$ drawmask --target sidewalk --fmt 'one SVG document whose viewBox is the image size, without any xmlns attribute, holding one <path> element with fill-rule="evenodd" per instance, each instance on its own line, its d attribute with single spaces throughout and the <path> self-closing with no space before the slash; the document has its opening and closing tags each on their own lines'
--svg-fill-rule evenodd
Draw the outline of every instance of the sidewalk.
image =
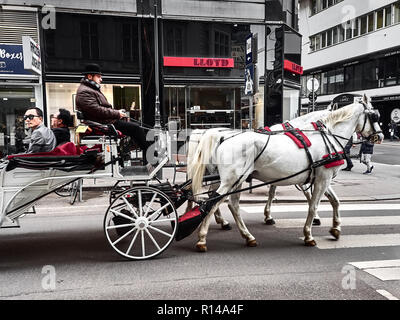
<svg viewBox="0 0 400 320">
<path fill-rule="evenodd" d="M 357 160 L 353 159 L 354 166 L 350 172 L 346 171 L 339 171 L 338 175 L 334 180 L 332 186 L 341 202 L 366 201 L 400 200 L 400 165 L 390 165 L 375 163 L 373 173 L 365 175 L 362 173 L 366 170 L 366 166 L 362 164 Z M 306 202 L 304 195 L 293 186 L 277 187 L 276 197 L 275 202 Z M 242 203 L 265 203 L 268 195 L 269 186 L 264 186 L 252 190 L 251 192 L 247 191 L 242 193 L 241 200 Z M 89 179 L 84 179 L 83 191 L 96 190 L 110 190 L 112 185 L 117 181 L 113 179 L 96 179 L 96 181 Z M 163 182 L 167 179 L 172 183 L 174 176 L 174 168 L 163 168 Z M 175 184 L 186 182 L 186 174 L 182 172 L 176 172 Z M 253 179 L 252 184 L 253 186 L 262 182 Z M 248 187 L 249 183 L 243 183 L 242 188 Z M 328 201 L 326 197 L 323 197 L 322 201 Z"/>
</svg>

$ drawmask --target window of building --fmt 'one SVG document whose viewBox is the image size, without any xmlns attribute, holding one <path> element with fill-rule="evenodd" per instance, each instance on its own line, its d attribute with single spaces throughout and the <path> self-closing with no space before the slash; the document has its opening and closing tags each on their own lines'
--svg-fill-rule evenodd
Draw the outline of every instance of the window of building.
<svg viewBox="0 0 400 320">
<path fill-rule="evenodd" d="M 340 42 L 344 41 L 345 37 L 345 30 L 343 26 L 344 25 L 340 25 L 338 26 L 339 38 L 339 42 Z"/>
<path fill-rule="evenodd" d="M 395 3 L 393 7 L 394 13 L 394 23 L 399 23 L 400 21 L 400 2 L 396 2 L 398 3 Z"/>
<path fill-rule="evenodd" d="M 215 31 L 214 38 L 214 46 L 215 56 L 218 57 L 226 57 L 230 56 L 229 51 L 229 43 L 230 45 L 229 35 L 223 32 L 217 31 Z"/>
<path fill-rule="evenodd" d="M 368 16 L 368 32 L 370 32 L 374 31 L 375 21 L 375 15 L 374 13 L 370 13 Z"/>
<path fill-rule="evenodd" d="M 377 23 L 376 28 L 379 29 L 383 27 L 384 25 L 384 11 L 383 9 L 378 11 L 377 10 L 376 17 Z"/>
<path fill-rule="evenodd" d="M 336 70 L 336 93 L 340 93 L 344 91 L 344 68 L 340 68 Z"/>
<path fill-rule="evenodd" d="M 82 58 L 89 59 L 99 59 L 99 55 L 98 32 L 98 26 L 97 22 L 80 22 L 81 42 L 81 50 Z"/>
<path fill-rule="evenodd" d="M 327 74 L 328 73 L 325 72 L 321 73 L 321 95 L 329 94 L 328 93 L 328 79 Z"/>
<path fill-rule="evenodd" d="M 352 23 L 350 20 L 346 22 L 345 27 L 346 31 L 345 29 L 346 40 L 351 39 L 352 37 Z"/>
<path fill-rule="evenodd" d="M 352 24 L 353 30 L 353 37 L 357 37 L 359 34 L 359 27 L 360 21 L 359 19 L 355 19 Z"/>
<path fill-rule="evenodd" d="M 354 80 L 354 85 L 353 90 L 361 90 L 363 86 L 363 66 L 360 64 L 358 64 L 354 66 L 354 74 L 353 72 Z"/>
<path fill-rule="evenodd" d="M 319 1 L 317 0 L 312 0 L 311 3 L 311 15 L 313 15 L 317 13 L 318 12 L 317 7 L 317 5 Z"/>
<path fill-rule="evenodd" d="M 367 32 L 367 16 L 365 16 L 360 18 L 360 35 L 366 34 Z"/>
<path fill-rule="evenodd" d="M 332 34 L 333 32 L 331 28 L 330 30 L 328 30 L 326 34 L 327 34 L 327 46 L 331 46 L 332 44 Z"/>
<path fill-rule="evenodd" d="M 166 54 L 169 56 L 182 56 L 183 54 L 183 32 L 181 28 L 175 26 L 171 26 L 167 28 L 166 33 Z"/>
<path fill-rule="evenodd" d="M 138 49 L 137 51 L 138 40 L 137 36 L 138 34 L 137 29 L 137 25 L 135 24 L 124 23 L 123 25 L 122 23 L 122 48 L 123 56 L 124 60 L 131 61 L 137 61 L 139 57 L 138 56 Z"/>
<path fill-rule="evenodd" d="M 327 94 L 332 94 L 336 92 L 336 71 L 334 70 L 332 70 L 327 72 L 328 85 L 327 88 Z"/>
<path fill-rule="evenodd" d="M 397 83 L 397 68 L 398 68 L 397 64 L 398 60 L 397 56 L 390 56 L 392 57 L 387 57 L 384 61 L 385 82 L 385 86 L 389 86 L 396 85 Z"/>
<path fill-rule="evenodd" d="M 326 46 L 326 32 L 323 32 L 321 36 L 321 48 L 325 48 Z"/>
<path fill-rule="evenodd" d="M 363 72 L 364 82 L 363 89 L 369 89 L 376 88 L 378 85 L 377 70 L 377 65 L 376 61 L 372 60 L 362 64 L 363 66 Z"/>
<path fill-rule="evenodd" d="M 385 25 L 386 27 L 391 25 L 392 23 L 392 8 L 393 7 L 389 6 L 385 8 Z"/>
<path fill-rule="evenodd" d="M 338 42 L 338 28 L 336 27 L 332 29 L 333 36 L 332 43 L 333 44 L 339 43 Z"/>
<path fill-rule="evenodd" d="M 354 89 L 354 66 L 349 66 L 344 68 L 344 85 L 345 91 L 353 91 Z"/>
</svg>

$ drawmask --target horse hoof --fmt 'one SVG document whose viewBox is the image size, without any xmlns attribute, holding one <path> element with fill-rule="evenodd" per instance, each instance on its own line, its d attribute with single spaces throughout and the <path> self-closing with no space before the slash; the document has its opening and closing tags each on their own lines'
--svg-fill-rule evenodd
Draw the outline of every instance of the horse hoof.
<svg viewBox="0 0 400 320">
<path fill-rule="evenodd" d="M 320 226 L 321 224 L 321 220 L 317 218 L 314 218 L 313 222 L 313 226 Z"/>
<path fill-rule="evenodd" d="M 333 229 L 330 230 L 330 233 L 337 241 L 340 237 L 340 231 L 336 229 L 331 228 Z"/>
<path fill-rule="evenodd" d="M 247 241 L 247 246 L 250 247 L 256 247 L 257 245 L 257 243 L 255 239 Z"/>
<path fill-rule="evenodd" d="M 196 244 L 196 248 L 198 252 L 207 252 L 207 246 L 204 244 Z"/>
<path fill-rule="evenodd" d="M 274 219 L 272 218 L 270 219 L 265 220 L 265 224 L 268 225 L 274 225 L 276 223 Z"/>
<path fill-rule="evenodd" d="M 232 228 L 229 223 L 228 224 L 222 225 L 221 224 L 221 229 L 224 230 L 231 230 Z"/>
<path fill-rule="evenodd" d="M 315 240 L 305 240 L 305 246 L 312 247 L 316 246 L 317 244 Z"/>
</svg>

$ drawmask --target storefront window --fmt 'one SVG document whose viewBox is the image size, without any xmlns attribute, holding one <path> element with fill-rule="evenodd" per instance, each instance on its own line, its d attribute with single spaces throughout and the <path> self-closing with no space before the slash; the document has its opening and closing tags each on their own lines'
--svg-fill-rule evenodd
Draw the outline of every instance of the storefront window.
<svg viewBox="0 0 400 320">
<path fill-rule="evenodd" d="M 8 154 L 21 153 L 25 151 L 25 145 L 29 142 L 24 140 L 26 136 L 25 126 L 23 118 L 26 110 L 30 107 L 36 107 L 34 89 L 31 87 L 20 87 L 16 88 L 10 87 L 1 87 L 0 90 L 0 156 L 1 158 Z"/>
<path fill-rule="evenodd" d="M 234 127 L 235 119 L 235 91 L 239 91 L 233 88 L 217 87 L 190 87 L 190 93 L 187 112 L 188 124 L 191 129 L 209 128 L 216 127 Z"/>
<path fill-rule="evenodd" d="M 115 109 L 124 109 L 131 114 L 129 115 L 137 120 L 141 120 L 140 86 L 136 85 L 116 84 L 102 84 L 102 91 L 110 104 L 112 104 Z M 73 114 L 76 114 L 75 98 L 79 83 L 46 83 L 46 90 L 48 114 L 49 115 L 57 113 L 59 108 L 64 108 L 68 110 Z"/>
</svg>

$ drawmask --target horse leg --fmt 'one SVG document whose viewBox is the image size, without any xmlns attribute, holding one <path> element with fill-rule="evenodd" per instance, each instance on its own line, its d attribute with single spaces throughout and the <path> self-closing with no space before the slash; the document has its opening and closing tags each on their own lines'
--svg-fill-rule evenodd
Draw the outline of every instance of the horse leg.
<svg viewBox="0 0 400 320">
<path fill-rule="evenodd" d="M 275 196 L 276 190 L 276 186 L 272 185 L 271 184 L 269 190 L 268 199 L 266 205 L 264 209 L 264 216 L 265 216 L 264 220 L 265 224 L 270 225 L 274 225 L 275 223 L 275 222 L 271 215 L 271 207 L 273 200 Z"/>
<path fill-rule="evenodd" d="M 330 230 L 330 234 L 337 240 L 339 239 L 341 231 L 341 222 L 339 208 L 340 202 L 337 196 L 331 187 L 330 185 L 324 194 L 328 197 L 333 209 L 333 224 L 331 229 Z"/>
<path fill-rule="evenodd" d="M 318 213 L 316 213 L 312 224 L 314 225 L 312 226 L 319 226 L 321 225 L 321 221 L 319 216 Z M 303 192 L 307 200 L 308 204 L 309 206 L 311 201 L 311 196 L 312 196 L 310 191 L 306 190 L 303 190 Z"/>
<path fill-rule="evenodd" d="M 214 214 L 215 219 L 216 223 L 221 225 L 221 229 L 224 230 L 231 230 L 232 228 L 229 223 L 229 221 L 225 220 L 222 215 L 219 208 L 217 208 Z"/>
<path fill-rule="evenodd" d="M 210 223 L 211 217 L 215 212 L 218 208 L 221 203 L 227 198 L 225 196 L 224 198 L 218 201 L 213 203 L 210 200 L 209 202 L 205 204 L 204 210 L 208 210 L 209 212 L 200 225 L 198 235 L 198 241 L 196 244 L 196 249 L 200 252 L 207 252 L 206 239 Z M 214 196 L 218 195 L 218 193 L 214 193 Z"/>
<path fill-rule="evenodd" d="M 230 197 L 229 204 L 228 204 L 230 211 L 231 211 L 237 225 L 241 234 L 241 235 L 246 241 L 247 246 L 252 247 L 258 246 L 257 245 L 257 243 L 254 237 L 249 231 L 243 221 L 239 211 L 239 207 L 240 193 L 235 193 L 237 194 L 232 194 Z M 240 190 L 240 185 L 239 188 Z"/>
<path fill-rule="evenodd" d="M 319 204 L 322 196 L 326 190 L 330 183 L 330 179 L 327 179 L 324 181 L 315 182 L 314 187 L 314 191 L 311 198 L 309 205 L 308 215 L 306 221 L 303 231 L 305 237 L 304 241 L 306 246 L 315 246 L 317 242 L 313 239 L 311 229 L 312 231 L 312 221 L 314 220 L 317 210 Z"/>
</svg>

